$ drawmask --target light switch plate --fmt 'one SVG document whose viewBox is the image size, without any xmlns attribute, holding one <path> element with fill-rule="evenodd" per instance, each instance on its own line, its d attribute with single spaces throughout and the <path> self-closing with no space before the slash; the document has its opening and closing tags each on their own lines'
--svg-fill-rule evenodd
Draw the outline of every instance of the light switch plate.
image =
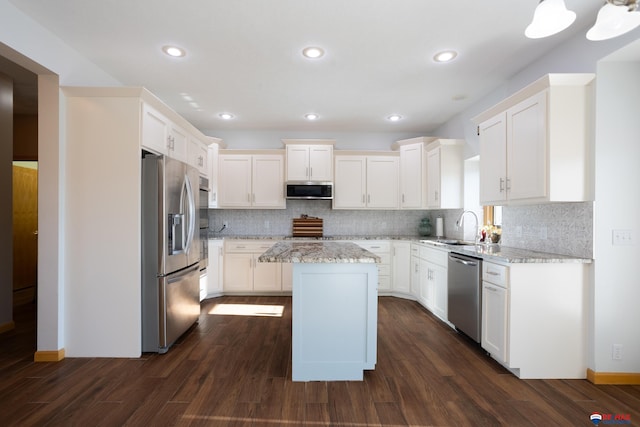
<svg viewBox="0 0 640 427">
<path fill-rule="evenodd" d="M 620 246 L 629 246 L 634 245 L 633 230 L 623 229 L 613 229 L 612 232 L 612 241 L 613 245 Z"/>
</svg>

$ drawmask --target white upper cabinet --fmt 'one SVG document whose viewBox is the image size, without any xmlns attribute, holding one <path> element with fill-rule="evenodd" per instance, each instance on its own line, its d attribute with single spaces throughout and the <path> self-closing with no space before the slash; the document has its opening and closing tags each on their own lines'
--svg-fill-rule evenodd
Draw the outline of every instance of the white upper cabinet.
<svg viewBox="0 0 640 427">
<path fill-rule="evenodd" d="M 209 208 L 218 208 L 219 193 L 218 184 L 219 179 L 218 177 L 219 145 L 222 141 L 216 138 L 210 138 L 214 141 L 208 146 L 208 152 L 207 157 L 209 172 L 209 186 L 210 190 L 209 195 Z"/>
<path fill-rule="evenodd" d="M 188 158 L 187 154 L 188 148 L 188 141 L 189 137 L 187 132 L 179 126 L 171 122 L 169 124 L 169 130 L 167 152 L 169 156 L 184 163 L 188 163 Z"/>
<path fill-rule="evenodd" d="M 473 119 L 478 125 L 480 152 L 480 203 L 485 204 L 504 204 L 587 201 L 593 199 L 593 190 L 589 170 L 592 159 L 591 137 L 592 95 L 593 74 L 551 74 L 542 78 Z"/>
<path fill-rule="evenodd" d="M 432 209 L 455 209 L 463 207 L 464 189 L 464 164 L 463 153 L 465 142 L 464 140 L 445 139 L 439 139 L 427 146 L 427 208 Z"/>
<path fill-rule="evenodd" d="M 418 137 L 409 139 L 397 141 L 392 146 L 394 150 L 399 150 L 400 154 L 399 168 L 400 172 L 399 179 L 399 187 L 400 209 L 425 209 L 427 205 L 427 145 L 438 139 L 433 137 Z"/>
<path fill-rule="evenodd" d="M 226 152 L 219 155 L 219 175 L 218 186 L 219 196 L 218 207 L 225 208 L 247 208 L 280 209 L 286 208 L 286 203 L 284 197 L 284 157 L 280 154 L 228 154 Z"/>
<path fill-rule="evenodd" d="M 252 155 L 228 154 L 221 154 L 219 157 L 219 183 L 218 181 L 219 197 L 218 206 L 224 208 L 240 208 L 251 207 L 252 193 Z"/>
<path fill-rule="evenodd" d="M 335 176 L 333 206 L 334 209 L 362 209 L 366 207 L 366 157 L 362 156 L 347 156 L 337 155 L 335 158 Z"/>
<path fill-rule="evenodd" d="M 142 103 L 142 133 L 141 146 L 144 148 L 159 154 L 167 155 L 168 147 L 168 134 L 169 130 L 168 126 L 169 120 L 163 115 L 146 103 Z"/>
<path fill-rule="evenodd" d="M 335 156 L 335 175 L 333 209 L 398 209 L 398 157 L 389 155 L 377 155 L 373 156 L 359 155 L 339 155 Z"/>
<path fill-rule="evenodd" d="M 287 170 L 286 181 L 333 181 L 333 146 L 334 142 L 331 140 L 283 140 L 286 147 Z"/>
<path fill-rule="evenodd" d="M 187 152 L 188 160 L 188 164 L 189 164 L 197 168 L 201 176 L 209 177 L 208 147 L 205 143 L 194 137 L 189 137 L 188 149 Z"/>
<path fill-rule="evenodd" d="M 280 155 L 266 155 L 254 155 L 252 159 L 252 191 L 253 195 L 252 200 L 252 206 L 258 208 L 285 208 L 284 189 L 284 158 Z"/>
<path fill-rule="evenodd" d="M 145 102 L 142 102 L 142 132 L 141 147 L 158 154 L 166 155 L 170 157 L 192 165 L 199 168 L 200 173 L 205 176 L 208 175 L 206 155 L 206 145 L 199 139 L 204 137 L 200 134 L 187 132 L 184 127 L 192 127 L 188 124 L 181 126 L 170 119 L 167 116 Z"/>
</svg>

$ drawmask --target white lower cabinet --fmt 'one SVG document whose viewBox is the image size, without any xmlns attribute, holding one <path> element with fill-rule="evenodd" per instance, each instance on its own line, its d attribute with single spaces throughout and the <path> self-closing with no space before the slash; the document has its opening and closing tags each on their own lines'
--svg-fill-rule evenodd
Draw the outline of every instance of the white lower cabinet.
<svg viewBox="0 0 640 427">
<path fill-rule="evenodd" d="M 223 278 L 224 280 L 223 271 L 224 261 L 223 240 L 212 240 L 214 239 L 208 241 L 208 265 L 207 270 L 208 274 L 207 287 L 207 297 L 212 297 L 221 295 L 223 291 Z"/>
<path fill-rule="evenodd" d="M 410 265 L 411 269 L 410 276 L 410 291 L 412 296 L 418 299 L 420 290 L 420 262 L 419 253 L 420 245 L 416 243 L 411 243 L 411 258 Z"/>
<path fill-rule="evenodd" d="M 588 296 L 587 289 L 589 264 L 575 263 L 517 263 L 502 265 L 484 261 L 483 266 L 483 300 L 481 345 L 495 359 L 520 378 L 557 378 L 576 379 L 585 378 L 587 369 L 586 351 L 587 345 L 586 324 L 588 316 Z"/>
<path fill-rule="evenodd" d="M 429 310 L 434 314 L 443 320 L 447 322 L 447 289 L 447 275 L 448 251 L 430 247 L 422 246 L 419 249 L 420 266 L 421 298 L 420 302 Z"/>
<path fill-rule="evenodd" d="M 292 292 L 293 286 L 293 263 L 281 263 L 281 270 L 282 290 L 288 292 Z"/>
<path fill-rule="evenodd" d="M 384 294 L 390 292 L 392 288 L 391 283 L 391 245 L 389 241 L 375 240 L 368 241 L 354 241 L 354 243 L 375 254 L 381 258 L 381 263 L 377 264 L 378 268 L 378 292 Z"/>
<path fill-rule="evenodd" d="M 447 291 L 448 293 L 447 278 L 447 267 L 431 263 L 432 262 L 427 261 L 428 267 L 428 276 L 430 273 L 430 279 L 429 281 L 430 285 L 433 289 L 433 294 L 431 310 L 438 317 L 446 321 L 448 318 L 448 311 L 447 307 L 448 303 L 448 298 Z"/>
<path fill-rule="evenodd" d="M 225 292 L 251 292 L 282 291 L 281 274 L 281 263 L 262 263 L 258 262 L 259 256 L 272 246 L 276 241 L 268 241 L 264 242 L 254 241 L 230 241 L 225 244 L 224 267 L 224 283 L 223 287 Z"/>
<path fill-rule="evenodd" d="M 482 311 L 481 346 L 497 360 L 502 363 L 508 363 L 507 343 L 508 331 L 508 267 L 485 262 L 483 262 Z"/>
<path fill-rule="evenodd" d="M 408 295 L 412 295 L 411 288 L 411 243 L 403 241 L 394 241 L 392 244 L 392 278 L 391 282 L 393 293 L 399 293 Z"/>
</svg>

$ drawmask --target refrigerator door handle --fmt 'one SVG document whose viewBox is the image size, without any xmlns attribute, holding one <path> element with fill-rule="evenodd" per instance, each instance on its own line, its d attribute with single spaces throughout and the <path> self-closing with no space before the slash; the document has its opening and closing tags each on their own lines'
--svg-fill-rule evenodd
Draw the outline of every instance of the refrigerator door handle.
<svg viewBox="0 0 640 427">
<path fill-rule="evenodd" d="M 187 224 L 188 228 L 186 241 L 185 246 L 185 251 L 187 252 L 191 249 L 191 245 L 193 241 L 195 232 L 196 216 L 195 201 L 195 197 L 189 176 L 185 174 L 185 185 L 187 197 L 188 207 L 187 205 L 188 213 L 188 217 Z"/>
</svg>

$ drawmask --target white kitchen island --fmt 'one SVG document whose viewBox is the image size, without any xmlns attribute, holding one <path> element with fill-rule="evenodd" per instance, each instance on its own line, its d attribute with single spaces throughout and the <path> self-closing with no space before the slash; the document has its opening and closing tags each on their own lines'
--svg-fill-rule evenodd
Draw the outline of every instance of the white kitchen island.
<svg viewBox="0 0 640 427">
<path fill-rule="evenodd" d="M 258 262 L 293 262 L 292 319 L 292 381 L 305 381 L 363 380 L 364 370 L 374 370 L 376 362 L 377 338 L 377 300 L 378 270 L 376 264 L 381 261 L 378 256 L 353 243 L 322 241 L 283 241 L 277 243 L 258 258 Z"/>
</svg>

